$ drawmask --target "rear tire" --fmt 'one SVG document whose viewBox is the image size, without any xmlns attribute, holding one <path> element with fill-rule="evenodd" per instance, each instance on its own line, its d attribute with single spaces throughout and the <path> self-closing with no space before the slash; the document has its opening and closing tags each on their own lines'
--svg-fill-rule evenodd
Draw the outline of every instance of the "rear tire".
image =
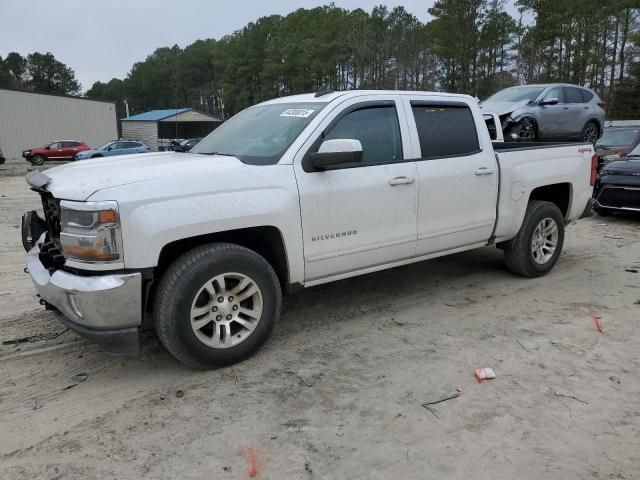
<svg viewBox="0 0 640 480">
<path fill-rule="evenodd" d="M 282 293 L 276 273 L 268 262 L 255 252 L 235 244 L 215 243 L 195 248 L 179 257 L 164 274 L 159 284 L 155 300 L 155 327 L 160 341 L 172 355 L 185 364 L 193 368 L 204 369 L 222 366 L 240 362 L 255 353 L 269 337 L 280 314 L 282 302 Z"/>
<path fill-rule="evenodd" d="M 588 142 L 594 144 L 596 143 L 599 137 L 599 128 L 595 122 L 590 121 L 585 124 L 582 130 L 582 137 L 583 141 Z"/>
<path fill-rule="evenodd" d="M 45 162 L 45 157 L 37 154 L 38 155 L 34 155 L 31 159 L 31 163 L 35 166 L 42 166 Z"/>
<path fill-rule="evenodd" d="M 531 201 L 528 205 L 522 225 L 516 237 L 505 244 L 504 250 L 507 267 L 514 273 L 527 277 L 536 277 L 543 276 L 551 270 L 557 261 L 561 253 L 564 240 L 564 220 L 560 210 L 554 203 L 543 201 Z"/>
</svg>

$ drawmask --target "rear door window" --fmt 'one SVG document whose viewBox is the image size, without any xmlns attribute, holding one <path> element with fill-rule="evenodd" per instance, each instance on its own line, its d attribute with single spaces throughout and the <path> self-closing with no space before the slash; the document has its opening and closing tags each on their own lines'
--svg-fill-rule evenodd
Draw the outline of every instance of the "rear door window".
<svg viewBox="0 0 640 480">
<path fill-rule="evenodd" d="M 582 94 L 580 89 L 573 87 L 563 87 L 565 99 L 565 103 L 583 103 L 583 99 Z"/>
<path fill-rule="evenodd" d="M 411 101 L 412 109 L 418 132 L 422 159 L 445 157 L 466 156 L 480 151 L 479 142 L 474 119 L 471 111 L 467 106 L 430 104 Z"/>
<path fill-rule="evenodd" d="M 587 90 L 583 89 L 581 89 L 581 93 L 583 98 L 583 102 L 586 103 L 592 100 L 594 96 L 595 95 L 591 92 Z"/>
</svg>

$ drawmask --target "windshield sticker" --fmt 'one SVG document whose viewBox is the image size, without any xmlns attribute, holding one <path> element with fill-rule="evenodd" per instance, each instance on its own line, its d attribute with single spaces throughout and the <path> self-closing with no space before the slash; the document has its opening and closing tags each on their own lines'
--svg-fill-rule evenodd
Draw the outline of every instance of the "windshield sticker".
<svg viewBox="0 0 640 480">
<path fill-rule="evenodd" d="M 288 109 L 279 115 L 282 117 L 288 117 L 307 118 L 315 111 L 312 109 Z"/>
</svg>

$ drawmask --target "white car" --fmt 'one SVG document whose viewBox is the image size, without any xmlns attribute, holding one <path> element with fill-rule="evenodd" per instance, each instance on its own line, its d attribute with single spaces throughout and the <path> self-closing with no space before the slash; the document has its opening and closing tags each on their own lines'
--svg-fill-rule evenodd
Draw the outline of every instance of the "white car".
<svg viewBox="0 0 640 480">
<path fill-rule="evenodd" d="M 507 268 L 528 278 L 544 275 L 554 266 L 562 249 L 566 224 L 588 212 L 595 172 L 592 144 L 537 146 L 492 144 L 482 113 L 471 96 L 436 93 L 385 91 L 323 92 L 270 100 L 239 113 L 200 142 L 189 154 L 168 152 L 140 154 L 71 164 L 27 175 L 27 181 L 42 197 L 45 219 L 30 211 L 23 218 L 23 235 L 29 273 L 42 300 L 69 327 L 115 353 L 137 352 L 139 330 L 146 320 L 153 324 L 162 343 L 178 359 L 193 367 L 210 367 L 238 362 L 255 352 L 268 338 L 280 313 L 283 293 L 492 244 L 504 250 Z"/>
</svg>

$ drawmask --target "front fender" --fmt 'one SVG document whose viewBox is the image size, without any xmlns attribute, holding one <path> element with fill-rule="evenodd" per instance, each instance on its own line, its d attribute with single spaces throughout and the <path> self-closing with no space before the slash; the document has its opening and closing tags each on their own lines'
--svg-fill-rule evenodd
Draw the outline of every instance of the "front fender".
<svg viewBox="0 0 640 480">
<path fill-rule="evenodd" d="M 243 178 L 233 173 L 222 179 L 209 177 L 205 175 L 198 178 L 188 177 L 164 178 L 102 190 L 91 196 L 91 200 L 106 198 L 116 199 L 119 205 L 122 227 L 124 261 L 126 269 L 139 269 L 157 266 L 162 248 L 170 243 L 191 237 L 252 227 L 271 226 L 280 230 L 284 241 L 291 283 L 302 282 L 304 275 L 302 239 L 299 200 L 291 166 L 254 167 L 260 169 L 274 169 L 278 175 L 247 175 Z"/>
</svg>

